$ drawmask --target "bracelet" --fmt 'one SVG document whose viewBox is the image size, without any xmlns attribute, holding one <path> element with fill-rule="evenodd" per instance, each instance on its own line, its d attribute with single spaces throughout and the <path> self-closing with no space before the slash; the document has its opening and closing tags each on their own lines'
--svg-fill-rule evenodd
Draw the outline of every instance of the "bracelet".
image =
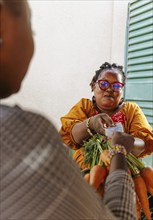
<svg viewBox="0 0 153 220">
<path fill-rule="evenodd" d="M 90 136 L 93 136 L 93 134 L 90 129 L 90 124 L 89 126 L 90 122 L 90 118 L 89 117 L 86 121 L 86 127 L 87 131 Z"/>
<path fill-rule="evenodd" d="M 120 153 L 124 155 L 125 157 L 127 154 L 127 152 L 124 146 L 116 144 L 115 145 L 110 148 L 112 149 L 109 149 L 110 154 L 110 158 L 111 160 L 113 156 Z"/>
</svg>

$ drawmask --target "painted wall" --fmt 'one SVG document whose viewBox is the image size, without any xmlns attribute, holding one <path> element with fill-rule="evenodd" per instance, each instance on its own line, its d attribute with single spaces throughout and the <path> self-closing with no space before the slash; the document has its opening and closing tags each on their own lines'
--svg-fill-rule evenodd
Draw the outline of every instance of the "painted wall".
<svg viewBox="0 0 153 220">
<path fill-rule="evenodd" d="M 49 1 L 45 0 L 41 1 L 37 0 L 30 0 L 29 2 L 32 10 L 32 24 L 34 32 L 35 46 L 35 54 L 31 63 L 28 73 L 23 82 L 20 92 L 3 101 L 12 105 L 16 103 L 22 107 L 39 112 L 50 118 L 55 125 L 59 130 L 60 124 L 60 117 L 66 113 L 71 107 L 83 97 L 91 98 L 92 94 L 90 90 L 89 84 L 94 73 L 104 61 L 115 62 L 124 66 L 124 51 L 127 10 L 128 0 L 116 1 Z"/>
</svg>

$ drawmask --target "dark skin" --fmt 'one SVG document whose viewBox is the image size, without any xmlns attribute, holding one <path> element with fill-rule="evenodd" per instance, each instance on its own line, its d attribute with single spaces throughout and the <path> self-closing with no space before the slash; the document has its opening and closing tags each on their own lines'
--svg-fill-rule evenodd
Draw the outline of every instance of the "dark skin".
<svg viewBox="0 0 153 220">
<path fill-rule="evenodd" d="M 22 16 L 14 17 L 10 12 L 6 6 L 4 0 L 4 4 L 0 4 L 1 8 L 1 12 L 0 21 L 3 24 L 1 30 L 1 36 L 3 39 L 3 43 L 0 48 L 1 56 L 0 68 L 1 72 L 0 79 L 0 83 L 3 87 L 0 90 L 0 94 L 1 98 L 7 97 L 16 92 L 20 89 L 21 83 L 25 75 L 30 63 L 33 53 L 33 41 L 31 28 L 29 16 L 29 9 L 28 5 L 26 1 L 18 1 L 23 3 L 23 12 Z M 126 159 L 124 155 L 117 155 L 112 158 L 111 169 L 110 173 L 118 169 L 122 169 L 126 171 L 127 169 Z M 119 136 L 113 136 L 114 143 L 119 143 L 120 135 L 126 142 L 132 138 L 130 137 L 123 137 L 123 134 L 119 134 Z M 14 198 L 17 198 L 17 196 L 13 197 L 12 195 L 12 199 L 14 203 L 14 206 L 12 206 L 13 212 L 17 211 L 18 204 Z M 84 134 L 82 135 L 87 136 L 85 128 L 85 122 L 79 124 L 80 127 L 82 127 Z M 74 130 L 74 136 L 76 133 L 76 139 L 78 134 L 79 130 L 75 132 L 76 127 L 77 129 L 78 123 Z M 107 121 L 107 116 L 102 115 L 102 119 Z M 117 159 L 121 157 L 124 163 L 124 167 L 120 160 Z M 76 210 L 76 206 L 74 206 L 72 201 L 72 209 Z M 49 204 L 45 203 L 47 208 L 49 206 L 50 196 L 48 200 Z M 22 191 L 22 188 L 20 193 L 24 195 L 24 191 Z M 26 203 L 26 197 L 23 196 L 24 200 Z M 20 208 L 24 208 L 23 205 L 18 207 Z M 42 209 L 42 213 L 45 213 L 45 210 Z M 20 217 L 21 220 L 25 215 Z M 117 178 L 117 182 L 121 181 Z M 132 144 L 130 141 L 130 147 Z M 84 188 L 88 186 L 85 185 Z M 78 197 L 75 194 L 74 196 Z M 18 173 L 18 169 L 16 172 Z M 13 155 L 13 150 L 12 153 Z M 35 168 L 34 171 L 35 173 Z M 42 177 L 43 179 L 43 174 Z M 82 184 L 81 185 L 83 188 Z"/>
<path fill-rule="evenodd" d="M 105 133 L 104 127 L 103 123 L 107 123 L 109 126 L 113 126 L 114 124 L 112 120 L 107 114 L 103 113 L 96 115 L 91 118 L 90 123 L 90 128 L 93 133 L 97 133 L 96 132 L 103 134 Z M 83 140 L 89 138 L 90 136 L 87 131 L 86 124 L 86 119 L 85 121 L 78 123 L 75 124 L 72 130 L 72 133 L 74 138 L 77 143 L 82 143 Z M 91 126 L 92 123 L 92 128 Z"/>
<path fill-rule="evenodd" d="M 0 9 L 1 17 L 0 16 L 2 26 L 1 27 L 1 31 L 0 33 L 4 43 L 0 46 L 1 52 L 1 58 L 0 67 L 1 71 L 0 78 L 0 83 L 1 87 L 0 94 L 1 98 L 7 97 L 20 89 L 20 86 L 23 79 L 29 66 L 33 53 L 34 47 L 30 19 L 31 12 L 28 5 L 26 1 L 20 3 L 21 5 L 21 10 L 20 15 L 16 15 L 9 10 L 13 7 L 8 8 L 5 4 L 0 5 Z M 81 142 L 84 138 L 89 136 L 86 130 L 85 120 L 83 123 L 78 123 L 74 126 L 73 133 L 76 139 L 78 138 L 78 142 Z M 95 124 L 95 130 L 102 126 L 105 121 L 109 126 L 112 126 L 112 121 L 105 112 L 94 117 L 92 123 Z M 22 57 L 20 52 L 22 49 Z M 102 127 L 102 132 L 104 131 Z M 18 41 L 15 39 L 19 39 Z M 94 85 L 93 88 L 94 91 Z"/>
<path fill-rule="evenodd" d="M 112 134 L 111 143 L 112 146 L 116 144 L 124 146 L 128 154 L 129 153 L 133 150 L 132 149 L 134 144 L 134 137 L 126 133 L 122 132 L 115 132 Z M 111 160 L 110 167 L 110 171 L 109 171 L 110 173 L 117 169 L 122 169 L 126 170 L 128 169 L 127 162 L 125 159 L 125 156 L 123 154 L 119 153 L 119 154 L 114 155 Z"/>
<path fill-rule="evenodd" d="M 0 17 L 1 21 L 0 36 L 3 40 L 3 42 L 0 46 L 0 98 L 5 98 L 19 91 L 22 82 L 28 69 L 34 50 L 34 46 L 30 18 L 31 20 L 31 12 L 28 3 L 25 1 L 15 1 L 20 7 L 20 13 L 15 13 L 12 7 L 15 7 L 11 1 L 8 8 L 9 0 L 8 3 L 0 5 Z"/>
<path fill-rule="evenodd" d="M 99 133 L 103 135 L 105 135 L 105 125 L 107 124 L 108 128 L 109 127 L 115 126 L 110 116 L 116 111 L 120 109 L 119 105 L 123 97 L 123 88 L 122 90 L 118 92 L 114 92 L 111 87 L 110 87 L 104 91 L 100 89 L 97 83 L 94 83 L 92 87 L 93 93 L 94 91 L 94 96 L 96 100 L 96 103 L 98 107 L 101 111 L 102 113 L 99 114 L 92 117 L 91 117 L 89 126 L 92 133 Z M 72 129 L 72 134 L 74 139 L 78 144 L 82 144 L 84 140 L 88 139 L 90 136 L 87 131 L 86 124 L 86 119 L 85 121 L 78 123 L 75 124 Z M 103 70 L 100 75 L 98 79 L 105 80 L 106 80 L 110 83 L 118 82 L 123 83 L 123 81 L 121 73 L 117 70 L 113 69 L 114 70 Z M 132 151 L 132 152 L 135 156 L 139 156 L 145 149 L 145 144 L 143 140 L 139 138 L 135 138 L 134 145 Z"/>
</svg>

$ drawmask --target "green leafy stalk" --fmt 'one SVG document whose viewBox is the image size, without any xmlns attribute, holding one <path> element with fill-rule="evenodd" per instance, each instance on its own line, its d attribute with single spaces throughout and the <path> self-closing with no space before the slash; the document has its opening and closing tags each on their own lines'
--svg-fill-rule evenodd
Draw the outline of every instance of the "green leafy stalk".
<svg viewBox="0 0 153 220">
<path fill-rule="evenodd" d="M 83 147 L 84 151 L 84 162 L 85 164 L 89 164 L 90 168 L 90 169 L 95 165 L 100 164 L 104 167 L 104 163 L 100 158 L 101 153 L 105 150 L 107 150 L 111 149 L 111 145 L 109 141 L 107 140 L 106 142 L 106 137 L 100 134 L 95 134 L 95 135 L 88 140 L 89 141 L 84 141 Z M 142 169 L 146 166 L 145 165 L 142 161 L 142 160 L 136 157 L 131 153 L 130 152 L 127 156 L 127 159 L 128 165 L 133 175 L 137 175 L 141 169 Z"/>
<path fill-rule="evenodd" d="M 139 169 L 128 160 L 127 161 L 128 165 L 131 171 L 133 176 L 138 175 L 140 173 Z"/>
<path fill-rule="evenodd" d="M 94 165 L 95 165 L 99 164 L 103 166 L 104 164 L 102 160 L 100 158 L 100 154 L 104 151 L 102 150 L 109 149 L 109 142 L 108 144 L 105 140 L 104 142 L 105 137 L 100 134 L 96 134 L 87 141 L 84 141 L 83 147 L 84 151 L 84 155 L 85 159 L 84 162 L 85 164 L 89 164 L 91 169 Z"/>
<path fill-rule="evenodd" d="M 145 165 L 142 161 L 142 160 L 138 158 L 131 153 L 130 152 L 127 156 L 127 159 L 140 170 L 144 168 L 145 166 Z"/>
</svg>

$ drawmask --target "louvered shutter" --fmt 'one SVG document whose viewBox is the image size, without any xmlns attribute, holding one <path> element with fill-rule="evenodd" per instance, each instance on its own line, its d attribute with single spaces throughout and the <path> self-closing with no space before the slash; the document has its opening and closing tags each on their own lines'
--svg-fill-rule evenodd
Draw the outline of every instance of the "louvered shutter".
<svg viewBox="0 0 153 220">
<path fill-rule="evenodd" d="M 127 81 L 125 93 L 125 99 L 129 101 L 133 101 L 137 103 L 141 108 L 146 116 L 152 127 L 153 125 L 153 0 L 134 0 L 129 3 L 128 8 L 127 28 L 126 37 L 125 67 L 125 71 L 127 75 Z M 148 160 L 149 165 L 153 165 L 153 158 L 150 156 Z"/>
</svg>

